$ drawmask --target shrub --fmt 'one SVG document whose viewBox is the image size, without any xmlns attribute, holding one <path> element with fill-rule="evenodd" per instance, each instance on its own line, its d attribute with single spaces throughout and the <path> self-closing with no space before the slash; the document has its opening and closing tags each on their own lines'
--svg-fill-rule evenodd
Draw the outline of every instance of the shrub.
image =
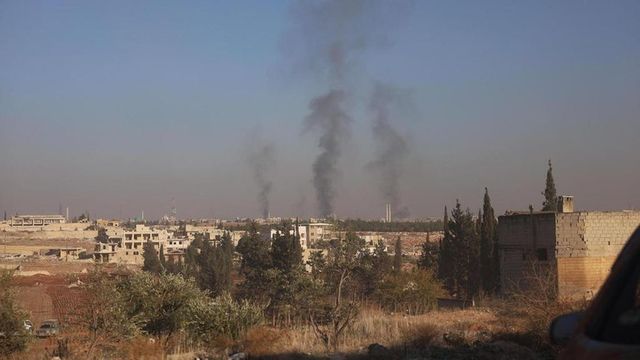
<svg viewBox="0 0 640 360">
<path fill-rule="evenodd" d="M 13 353 L 24 350 L 26 347 L 28 338 L 22 322 L 26 319 L 26 315 L 16 306 L 13 291 L 11 284 L 12 276 L 12 272 L 0 270 L 0 356 L 7 356 Z"/>
<path fill-rule="evenodd" d="M 229 339 L 236 343 L 245 338 L 248 329 L 259 324 L 263 321 L 263 308 L 246 300 L 242 301 L 234 301 L 229 294 L 225 294 L 213 299 L 207 297 L 199 298 L 195 306 L 191 307 L 188 315 L 189 321 L 187 326 L 191 336 L 195 339 L 206 344 L 212 340 L 218 338 L 224 338 Z"/>
<path fill-rule="evenodd" d="M 437 297 L 443 293 L 441 285 L 434 277 L 431 272 L 425 270 L 415 269 L 410 272 L 403 272 L 399 274 L 389 276 L 382 281 L 376 293 L 377 298 L 383 308 L 392 311 L 401 311 L 413 314 L 419 314 L 434 309 L 437 303 Z"/>
</svg>

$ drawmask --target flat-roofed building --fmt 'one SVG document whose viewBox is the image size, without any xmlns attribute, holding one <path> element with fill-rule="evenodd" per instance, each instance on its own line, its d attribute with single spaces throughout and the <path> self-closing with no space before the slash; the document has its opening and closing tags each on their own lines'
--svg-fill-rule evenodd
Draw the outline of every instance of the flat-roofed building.
<svg viewBox="0 0 640 360">
<path fill-rule="evenodd" d="M 94 253 L 94 257 L 97 262 L 121 263 L 132 264 L 142 264 L 144 261 L 142 256 L 145 243 L 150 240 L 157 252 L 159 252 L 161 247 L 166 250 L 169 246 L 169 240 L 173 234 L 164 229 L 156 229 L 141 224 L 137 224 L 134 230 L 128 230 L 118 229 L 111 232 L 107 231 L 109 237 L 110 243 L 105 244 L 101 243 L 96 244 L 96 250 Z"/>
<path fill-rule="evenodd" d="M 609 274 L 612 265 L 618 254 L 632 233 L 640 224 L 640 211 L 573 211 L 573 198 L 564 196 L 560 199 L 558 212 L 546 211 L 542 212 L 512 212 L 499 217 L 498 229 L 501 289 L 506 292 L 514 288 L 526 289 L 540 282 L 539 277 L 543 276 L 553 283 L 551 285 L 560 297 L 577 298 L 589 298 L 595 294 Z"/>
<path fill-rule="evenodd" d="M 11 217 L 8 222 L 9 226 L 14 227 L 28 227 L 37 228 L 46 226 L 51 225 L 62 224 L 66 223 L 65 217 L 61 215 L 18 215 Z"/>
</svg>

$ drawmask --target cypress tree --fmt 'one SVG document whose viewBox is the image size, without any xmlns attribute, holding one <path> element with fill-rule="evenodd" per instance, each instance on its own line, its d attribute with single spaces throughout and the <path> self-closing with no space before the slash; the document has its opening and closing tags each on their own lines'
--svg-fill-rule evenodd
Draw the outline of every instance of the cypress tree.
<svg viewBox="0 0 640 360">
<path fill-rule="evenodd" d="M 450 229 L 450 234 L 452 253 L 455 257 L 452 262 L 453 292 L 459 297 L 469 299 L 477 295 L 480 285 L 479 261 L 480 257 L 479 237 L 476 230 L 476 223 L 470 210 L 463 211 L 460 203 L 456 200 L 456 206 L 452 213 L 452 217 Z"/>
<path fill-rule="evenodd" d="M 233 242 L 229 233 L 230 232 L 225 232 L 222 237 L 221 241 L 216 253 L 219 260 L 217 264 L 218 269 L 217 273 L 218 277 L 218 283 L 221 290 L 227 291 L 231 289 L 232 282 L 231 275 L 233 264 L 233 257 L 234 249 Z"/>
<path fill-rule="evenodd" d="M 452 271 L 451 256 L 451 241 L 449 227 L 448 209 L 445 205 L 444 211 L 443 224 L 443 237 L 440 241 L 440 244 L 438 260 L 438 277 L 444 284 L 447 289 L 451 291 L 453 290 L 452 276 L 451 269 Z"/>
<path fill-rule="evenodd" d="M 552 167 L 551 160 L 549 160 L 548 165 L 548 169 L 546 177 L 546 185 L 545 189 L 543 193 L 545 199 L 543 203 L 542 211 L 557 211 L 557 197 L 555 185 L 553 176 L 552 171 Z"/>
<path fill-rule="evenodd" d="M 486 187 L 483 202 L 483 209 L 480 231 L 480 269 L 482 285 L 483 290 L 487 292 L 494 292 L 497 287 L 497 279 L 498 275 L 496 267 L 496 258 L 498 254 L 496 246 L 497 238 L 497 223 L 489 194 Z"/>
<path fill-rule="evenodd" d="M 160 245 L 159 257 L 159 261 L 161 266 L 163 270 L 166 269 L 167 269 L 167 265 L 166 260 L 164 254 L 163 245 Z"/>
<path fill-rule="evenodd" d="M 430 234 L 431 233 L 427 232 L 424 244 L 422 244 L 420 257 L 417 262 L 418 267 L 427 270 L 431 270 L 433 274 L 438 274 L 439 250 L 439 245 L 430 241 Z"/>
<path fill-rule="evenodd" d="M 399 274 L 401 270 L 402 264 L 402 245 L 400 236 L 398 236 L 395 244 L 394 265 L 394 273 Z"/>
</svg>

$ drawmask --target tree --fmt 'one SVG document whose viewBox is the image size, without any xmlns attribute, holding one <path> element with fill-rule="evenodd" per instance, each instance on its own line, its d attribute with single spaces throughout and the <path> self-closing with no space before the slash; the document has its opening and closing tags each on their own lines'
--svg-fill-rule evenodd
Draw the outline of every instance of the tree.
<svg viewBox="0 0 640 360">
<path fill-rule="evenodd" d="M 332 305 L 327 305 L 310 312 L 309 319 L 318 338 L 324 343 L 327 348 L 337 351 L 341 337 L 345 329 L 352 324 L 357 315 L 358 306 L 354 300 L 343 302 L 343 296 L 347 283 L 360 266 L 365 242 L 352 232 L 347 232 L 344 239 L 330 241 L 325 284 L 329 293 L 333 294 L 334 300 Z"/>
<path fill-rule="evenodd" d="M 543 193 L 545 199 L 543 203 L 542 211 L 557 211 L 557 197 L 555 185 L 553 176 L 552 171 L 552 167 L 551 160 L 549 160 L 548 165 L 548 169 L 546 177 L 546 184 L 545 189 Z"/>
<path fill-rule="evenodd" d="M 147 240 L 143 248 L 143 257 L 144 261 L 142 270 L 145 271 L 157 274 L 163 273 L 163 268 L 158 256 L 158 252 L 157 252 L 153 243 L 151 240 Z"/>
<path fill-rule="evenodd" d="M 498 251 L 497 250 L 497 222 L 488 192 L 486 187 L 483 202 L 482 217 L 480 229 L 480 267 L 482 287 L 485 292 L 495 292 L 498 284 L 498 275 L 496 267 Z"/>
<path fill-rule="evenodd" d="M 109 241 L 109 237 L 106 231 L 106 229 L 102 228 L 100 228 L 99 227 L 97 236 L 95 238 L 96 242 L 103 243 L 108 243 Z"/>
<path fill-rule="evenodd" d="M 27 344 L 28 335 L 24 327 L 23 322 L 26 318 L 26 314 L 19 309 L 16 304 L 13 289 L 11 284 L 12 278 L 12 272 L 4 270 L 0 270 L 0 335 L 0 357 L 9 357 L 10 354 L 24 350 Z"/>
<path fill-rule="evenodd" d="M 103 347 L 113 347 L 118 343 L 136 334 L 138 329 L 133 322 L 129 320 L 126 308 L 125 296 L 117 286 L 117 281 L 109 277 L 109 274 L 94 270 L 89 273 L 82 290 L 84 294 L 74 312 L 73 318 L 70 322 L 71 326 L 79 326 L 83 333 L 89 335 L 85 338 L 89 345 L 84 358 L 91 359 L 95 349 Z"/>
<path fill-rule="evenodd" d="M 301 293 L 309 274 L 304 271 L 302 260 L 302 251 L 297 233 L 290 233 L 291 224 L 284 222 L 279 228 L 272 241 L 271 256 L 273 268 L 268 273 L 271 282 L 270 301 L 271 299 L 270 310 L 274 316 L 285 315 L 287 323 L 290 323 L 291 315 L 299 309 L 300 309 Z"/>
<path fill-rule="evenodd" d="M 463 211 L 460 202 L 456 200 L 456 207 L 451 212 L 451 218 L 450 220 L 445 212 L 446 226 L 444 230 L 444 237 L 441 243 L 439 261 L 439 277 L 443 282 L 446 289 L 451 293 L 460 298 L 471 298 L 477 295 L 480 287 L 480 242 L 476 222 L 469 210 Z"/>
<path fill-rule="evenodd" d="M 233 242 L 231 238 L 230 233 L 225 231 L 221 239 L 218 254 L 219 259 L 218 266 L 218 283 L 221 291 L 230 291 L 232 284 L 231 274 L 233 269 L 233 261 L 234 247 Z"/>
<path fill-rule="evenodd" d="M 402 266 L 402 247 L 401 238 L 398 236 L 395 243 L 394 265 L 394 272 L 398 274 L 401 270 Z"/>
<path fill-rule="evenodd" d="M 241 256 L 240 273 L 243 277 L 243 280 L 239 286 L 240 293 L 242 297 L 257 300 L 261 302 L 266 301 L 269 296 L 270 286 L 267 277 L 267 272 L 272 266 L 272 259 L 270 251 L 271 243 L 268 238 L 264 238 L 258 233 L 256 225 L 252 224 L 247 232 L 239 241 L 236 249 Z"/>
<path fill-rule="evenodd" d="M 431 242 L 429 232 L 427 232 L 426 238 L 424 242 L 421 247 L 421 253 L 419 258 L 417 262 L 417 266 L 422 269 L 432 271 L 433 274 L 438 274 L 439 253 L 439 247 L 438 243 Z"/>
<path fill-rule="evenodd" d="M 439 244 L 438 259 L 438 278 L 444 283 L 445 287 L 451 291 L 455 287 L 454 282 L 453 268 L 454 256 L 453 244 L 451 242 L 451 234 L 449 230 L 449 221 L 447 208 L 446 205 L 444 209 L 443 226 L 443 237 Z"/>
<path fill-rule="evenodd" d="M 175 275 L 166 273 L 157 275 L 139 271 L 121 282 L 119 286 L 124 296 L 128 318 L 141 329 L 145 332 L 154 336 L 165 337 L 164 346 L 166 347 L 173 335 L 182 330 L 188 330 L 191 325 L 191 321 L 198 306 L 199 299 L 206 298 L 208 293 L 199 289 L 193 279 L 186 279 L 180 275 Z"/>
<path fill-rule="evenodd" d="M 164 253 L 164 248 L 162 244 L 160 246 L 159 256 L 158 254 L 160 264 L 162 269 L 165 270 L 167 269 L 167 264 Z"/>
<path fill-rule="evenodd" d="M 406 313 L 415 314 L 423 313 L 432 309 L 436 306 L 437 297 L 441 296 L 443 292 L 442 287 L 430 271 L 421 269 L 415 269 L 409 272 L 404 271 L 399 274 L 395 274 L 388 276 L 378 289 L 376 293 L 378 300 L 383 308 L 394 312 L 401 311 Z"/>
</svg>

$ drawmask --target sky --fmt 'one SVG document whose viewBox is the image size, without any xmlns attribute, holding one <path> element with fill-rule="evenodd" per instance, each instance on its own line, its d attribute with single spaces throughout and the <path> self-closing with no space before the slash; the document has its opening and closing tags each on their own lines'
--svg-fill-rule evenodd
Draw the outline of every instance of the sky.
<svg viewBox="0 0 640 360">
<path fill-rule="evenodd" d="M 94 217 L 134 217 L 144 210 L 146 218 L 159 218 L 175 204 L 179 218 L 260 216 L 259 190 L 246 153 L 258 141 L 273 144 L 273 159 L 267 174 L 271 183 L 270 210 L 272 216 L 316 216 L 318 211 L 311 167 L 318 153 L 318 134 L 304 127 L 311 99 L 327 90 L 327 79 L 299 65 L 306 55 L 295 45 L 298 3 L 283 1 L 4 1 L 0 1 L 0 211 L 12 213 L 57 213 L 59 206 L 69 207 L 72 216 L 87 210 Z M 574 195 L 577 210 L 636 209 L 640 207 L 640 1 L 504 1 L 415 1 L 399 11 L 391 26 L 372 27 L 381 40 L 354 55 L 354 69 L 350 73 L 348 111 L 352 121 L 336 166 L 334 212 L 340 217 L 383 218 L 385 202 L 375 175 L 366 165 L 374 160 L 376 148 L 367 102 L 375 82 L 391 84 L 408 99 L 393 116 L 392 125 L 408 142 L 408 151 L 398 183 L 403 203 L 416 218 L 441 216 L 444 205 L 453 206 L 457 198 L 474 212 L 480 207 L 484 188 L 488 187 L 496 213 L 541 206 L 548 159 L 552 160 L 558 194 Z"/>
</svg>

